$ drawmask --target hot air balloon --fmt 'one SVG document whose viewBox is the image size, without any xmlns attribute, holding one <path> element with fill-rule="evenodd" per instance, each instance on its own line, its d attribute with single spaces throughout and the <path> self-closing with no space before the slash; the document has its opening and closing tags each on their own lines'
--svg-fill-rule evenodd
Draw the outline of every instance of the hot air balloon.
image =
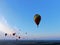
<svg viewBox="0 0 60 45">
<path fill-rule="evenodd" d="M 20 39 L 20 35 L 18 38 Z"/>
<path fill-rule="evenodd" d="M 13 33 L 13 35 L 14 37 L 16 33 Z"/>
<path fill-rule="evenodd" d="M 7 33 L 5 33 L 5 36 L 7 36 Z"/>
<path fill-rule="evenodd" d="M 41 20 L 41 16 L 39 14 L 35 14 L 34 19 L 35 22 L 38 28 L 38 26 Z"/>
<path fill-rule="evenodd" d="M 27 33 L 28 32 L 24 33 L 27 34 Z"/>
</svg>

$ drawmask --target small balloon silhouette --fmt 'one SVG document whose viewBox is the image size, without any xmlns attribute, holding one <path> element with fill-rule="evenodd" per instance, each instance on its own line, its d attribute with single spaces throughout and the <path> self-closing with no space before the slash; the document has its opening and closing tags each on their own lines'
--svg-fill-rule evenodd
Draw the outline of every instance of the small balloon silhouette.
<svg viewBox="0 0 60 45">
<path fill-rule="evenodd" d="M 13 33 L 13 35 L 14 37 L 16 33 Z"/>
<path fill-rule="evenodd" d="M 5 33 L 5 36 L 7 36 L 7 33 Z"/>
<path fill-rule="evenodd" d="M 18 38 L 20 39 L 22 37 L 19 36 Z"/>
</svg>

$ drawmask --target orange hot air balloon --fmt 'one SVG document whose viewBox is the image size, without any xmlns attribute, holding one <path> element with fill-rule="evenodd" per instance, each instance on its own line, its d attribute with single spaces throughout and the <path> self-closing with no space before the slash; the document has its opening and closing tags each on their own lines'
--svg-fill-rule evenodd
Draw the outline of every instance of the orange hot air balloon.
<svg viewBox="0 0 60 45">
<path fill-rule="evenodd" d="M 41 20 L 41 16 L 39 14 L 35 14 L 34 19 L 35 22 L 37 26 L 38 26 Z"/>
</svg>

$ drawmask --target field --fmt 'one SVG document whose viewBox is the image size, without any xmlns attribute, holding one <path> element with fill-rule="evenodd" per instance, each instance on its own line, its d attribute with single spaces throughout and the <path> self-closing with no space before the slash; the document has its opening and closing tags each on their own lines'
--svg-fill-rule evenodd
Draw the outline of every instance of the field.
<svg viewBox="0 0 60 45">
<path fill-rule="evenodd" d="M 60 40 L 0 40 L 0 45 L 54 45 L 52 44 L 56 45 L 60 45 Z"/>
</svg>

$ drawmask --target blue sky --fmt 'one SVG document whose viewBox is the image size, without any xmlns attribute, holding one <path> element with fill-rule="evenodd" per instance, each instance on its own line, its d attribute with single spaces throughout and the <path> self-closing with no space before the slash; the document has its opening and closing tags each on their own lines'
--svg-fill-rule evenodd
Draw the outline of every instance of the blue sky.
<svg viewBox="0 0 60 45">
<path fill-rule="evenodd" d="M 60 36 L 59 37 L 60 31 L 60 26 L 59 28 L 60 24 L 58 23 L 60 23 L 59 19 L 60 21 L 60 14 L 59 16 L 60 12 L 60 0 L 0 0 L 0 16 L 3 16 L 7 21 L 9 25 L 9 26 L 13 28 L 13 27 L 17 27 L 19 30 L 20 28 L 22 33 L 23 31 L 23 35 L 24 37 L 26 31 L 27 32 L 27 36 L 29 39 L 29 36 L 32 40 L 32 38 L 41 39 L 39 38 L 47 39 L 45 38 L 49 39 L 47 38 L 52 39 L 56 37 L 58 38 L 56 38 L 57 40 Z M 34 21 L 34 16 L 36 13 L 40 14 L 42 18 L 41 20 L 41 24 L 40 22 L 38 29 Z"/>
</svg>

